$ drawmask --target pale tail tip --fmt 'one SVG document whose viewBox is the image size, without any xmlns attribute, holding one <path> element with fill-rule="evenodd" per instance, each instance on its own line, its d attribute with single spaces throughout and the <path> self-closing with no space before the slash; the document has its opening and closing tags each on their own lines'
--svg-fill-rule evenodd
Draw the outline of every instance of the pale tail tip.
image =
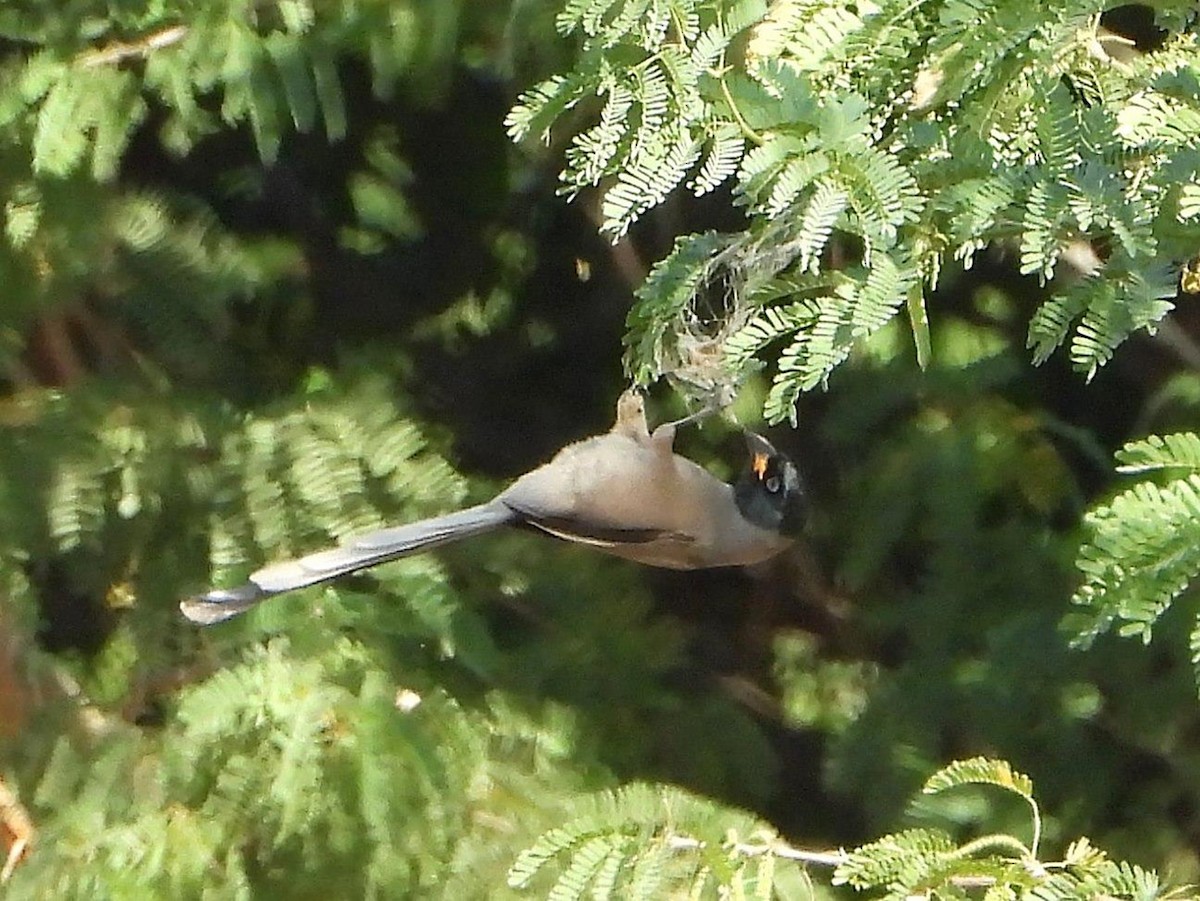
<svg viewBox="0 0 1200 901">
<path fill-rule="evenodd" d="M 252 582 L 235 589 L 216 589 L 199 596 L 181 601 L 179 605 L 180 613 L 189 620 L 200 625 L 210 625 L 225 621 L 248 610 L 268 595 Z"/>
</svg>

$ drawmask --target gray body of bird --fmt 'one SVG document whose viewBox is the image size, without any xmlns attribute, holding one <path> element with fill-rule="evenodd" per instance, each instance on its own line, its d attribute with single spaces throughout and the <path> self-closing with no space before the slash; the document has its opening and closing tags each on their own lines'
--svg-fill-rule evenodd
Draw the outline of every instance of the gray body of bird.
<svg viewBox="0 0 1200 901">
<path fill-rule="evenodd" d="M 674 453 L 673 443 L 678 426 L 702 414 L 648 431 L 641 395 L 628 391 L 618 402 L 616 422 L 609 432 L 568 445 L 547 463 L 522 476 L 489 502 L 433 518 L 375 531 L 332 548 L 263 567 L 252 574 L 246 584 L 232 589 L 215 589 L 180 603 L 182 613 L 203 625 L 223 621 L 276 594 L 302 588 L 507 525 L 522 526 L 647 565 L 677 569 L 754 565 L 777 554 L 790 545 L 804 495 L 794 465 L 757 434 L 746 433 L 753 457 L 749 476 L 731 487 L 695 463 Z"/>
</svg>

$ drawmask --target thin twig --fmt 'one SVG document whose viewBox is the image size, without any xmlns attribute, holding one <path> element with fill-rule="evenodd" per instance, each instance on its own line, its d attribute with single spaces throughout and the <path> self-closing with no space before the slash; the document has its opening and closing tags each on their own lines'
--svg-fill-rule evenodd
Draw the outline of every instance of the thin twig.
<svg viewBox="0 0 1200 901">
<path fill-rule="evenodd" d="M 150 34 L 134 42 L 116 41 L 104 47 L 86 52 L 77 57 L 78 64 L 86 68 L 117 63 L 132 57 L 144 57 L 155 51 L 175 44 L 183 40 L 189 34 L 189 27 L 182 25 L 174 25 Z"/>
<path fill-rule="evenodd" d="M 756 145 L 760 146 L 765 143 L 764 139 L 749 123 L 744 117 L 722 73 L 720 80 L 720 85 L 723 97 L 730 108 L 732 114 L 743 136 Z"/>
<path fill-rule="evenodd" d="M 766 843 L 736 843 L 730 847 L 738 855 L 752 857 L 770 854 L 776 857 L 819 866 L 836 867 L 848 861 L 851 855 L 845 849 L 818 851 L 797 848 L 781 841 Z M 987 888 L 995 884 L 996 878 L 989 876 L 958 875 L 949 877 L 948 882 L 961 889 Z M 688 836 L 671 836 L 668 840 L 668 846 L 673 849 L 688 850 L 703 848 L 706 843 Z M 925 898 L 925 895 L 916 895 L 911 898 Z"/>
<path fill-rule="evenodd" d="M 837 866 L 849 859 L 849 853 L 843 850 L 817 851 L 796 848 L 783 842 L 773 842 L 760 844 L 738 843 L 732 846 L 733 850 L 740 855 L 752 857 L 770 854 L 776 857 L 824 866 Z M 684 850 L 698 849 L 704 847 L 705 843 L 689 836 L 670 836 L 667 845 L 673 849 Z"/>
</svg>

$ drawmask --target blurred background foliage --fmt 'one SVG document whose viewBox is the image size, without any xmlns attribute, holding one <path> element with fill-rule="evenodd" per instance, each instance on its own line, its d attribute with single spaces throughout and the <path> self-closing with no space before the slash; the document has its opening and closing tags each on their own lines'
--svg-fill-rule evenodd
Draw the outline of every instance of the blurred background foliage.
<svg viewBox="0 0 1200 901">
<path fill-rule="evenodd" d="M 1195 426 L 1200 405 L 1196 316 L 1184 305 L 1157 338 L 1137 334 L 1087 386 L 1060 356 L 1031 369 L 1025 348 L 1027 319 L 1046 291 L 1000 248 L 982 253 L 970 271 L 947 274 L 930 300 L 930 366 L 917 367 L 906 326 L 888 324 L 800 405 L 800 429 L 772 434 L 803 466 L 815 496 L 809 541 L 756 573 L 652 572 L 521 534 L 490 537 L 282 599 L 233 624 L 201 632 L 177 616 L 178 598 L 207 584 L 233 584 L 258 565 L 360 530 L 482 499 L 566 442 L 604 428 L 622 386 L 621 339 L 633 292 L 676 235 L 737 222 L 726 195 L 667 198 L 613 246 L 600 238 L 596 197 L 567 206 L 555 194 L 563 144 L 530 153 L 510 146 L 502 123 L 519 90 L 570 64 L 572 47 L 553 31 L 559 3 L 198 1 L 165 14 L 156 4 L 27 0 L 0 9 L 0 179 L 5 212 L 0 277 L 0 783 L 28 818 L 4 817 L 5 846 L 33 836 L 25 856 L 11 858 L 6 897 L 504 897 L 506 871 L 540 831 L 563 821 L 578 793 L 637 780 L 663 781 L 757 813 L 798 846 L 854 845 L 904 823 L 949 823 L 959 834 L 1026 829 L 1024 807 L 980 788 L 907 804 L 932 771 L 955 757 L 1002 756 L 1033 777 L 1046 811 L 1045 842 L 1060 845 L 1082 833 L 1113 854 L 1187 880 L 1200 877 L 1200 721 L 1187 641 L 1195 604 L 1186 598 L 1159 621 L 1150 647 L 1105 636 L 1081 653 L 1059 625 L 1072 595 L 1083 511 L 1117 489 L 1111 454 L 1131 437 Z M 727 476 L 741 453 L 734 429 L 709 425 L 682 437 L 686 452 Z M 751 424 L 771 384 L 758 376 L 734 407 Z M 661 419 L 681 411 L 666 391 L 653 397 Z"/>
</svg>

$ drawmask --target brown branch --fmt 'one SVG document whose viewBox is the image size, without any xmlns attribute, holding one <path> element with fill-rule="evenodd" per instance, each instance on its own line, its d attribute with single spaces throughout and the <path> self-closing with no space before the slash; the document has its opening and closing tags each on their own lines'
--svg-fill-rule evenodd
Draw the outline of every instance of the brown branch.
<svg viewBox="0 0 1200 901">
<path fill-rule="evenodd" d="M 35 832 L 32 820 L 14 792 L 0 779 L 0 833 L 8 844 L 7 856 L 0 874 L 0 884 L 6 882 L 30 848 Z"/>
</svg>

